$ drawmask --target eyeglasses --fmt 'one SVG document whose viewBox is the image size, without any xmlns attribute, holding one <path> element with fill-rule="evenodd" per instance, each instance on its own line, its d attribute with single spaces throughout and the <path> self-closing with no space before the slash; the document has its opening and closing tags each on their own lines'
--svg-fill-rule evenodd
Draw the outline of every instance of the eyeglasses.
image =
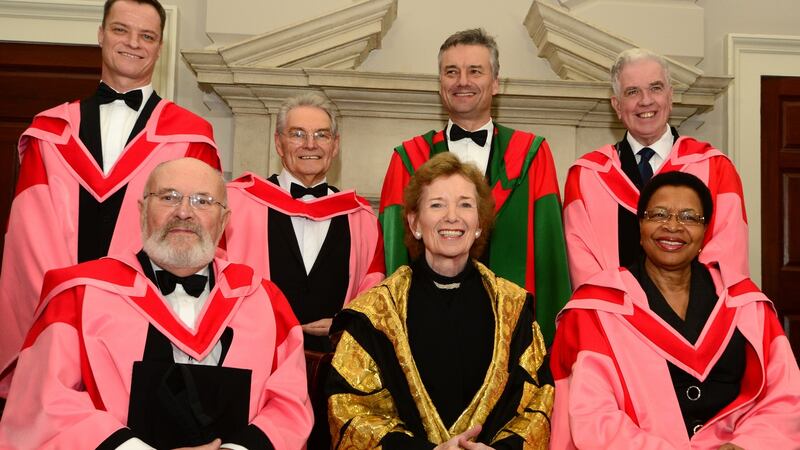
<svg viewBox="0 0 800 450">
<path fill-rule="evenodd" d="M 204 194 L 196 194 L 186 195 L 174 190 L 170 190 L 162 192 L 152 192 L 148 193 L 143 197 L 146 198 L 153 196 L 160 205 L 173 208 L 181 204 L 184 197 L 188 197 L 190 206 L 196 210 L 208 210 L 212 205 L 217 204 L 226 210 L 227 206 L 216 200 L 211 196 Z"/>
<path fill-rule="evenodd" d="M 660 223 L 665 223 L 670 221 L 674 217 L 676 218 L 677 222 L 683 225 L 692 226 L 704 224 L 704 216 L 698 214 L 692 210 L 686 210 L 675 212 L 670 212 L 662 207 L 644 211 L 644 217 L 650 221 Z"/>
<path fill-rule="evenodd" d="M 321 145 L 327 145 L 331 143 L 333 139 L 333 133 L 329 130 L 318 130 L 310 133 L 302 129 L 291 129 L 283 134 L 294 144 L 301 145 L 306 143 L 310 134 L 315 142 Z"/>
</svg>

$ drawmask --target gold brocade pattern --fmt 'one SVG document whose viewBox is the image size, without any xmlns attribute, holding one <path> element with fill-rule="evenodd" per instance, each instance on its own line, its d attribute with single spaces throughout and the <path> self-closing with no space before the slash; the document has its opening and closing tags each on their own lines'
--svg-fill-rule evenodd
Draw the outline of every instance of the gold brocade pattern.
<svg viewBox="0 0 800 450">
<path fill-rule="evenodd" d="M 508 381 L 508 366 L 512 336 L 527 295 L 526 291 L 509 281 L 497 277 L 483 265 L 473 261 L 479 272 L 492 304 L 495 320 L 493 356 L 483 384 L 468 406 L 449 429 L 445 428 L 433 403 L 423 384 L 411 352 L 406 327 L 408 293 L 411 281 L 411 269 L 406 266 L 400 268 L 380 285 L 370 290 L 350 303 L 347 308 L 363 313 L 377 331 L 383 333 L 392 344 L 430 442 L 439 444 L 477 424 L 482 424 L 496 405 Z M 553 390 L 549 385 L 545 390 L 531 385 L 525 387 L 524 397 L 518 409 L 519 414 L 495 440 L 508 431 L 525 437 L 527 442 L 544 442 L 546 446 L 549 429 L 546 419 L 539 413 L 528 413 L 525 408 L 544 411 L 548 416 L 552 408 Z M 334 357 L 334 366 L 347 381 L 360 385 L 354 387 L 368 393 L 380 388 L 380 375 L 374 362 L 359 345 L 345 333 L 349 340 L 339 343 L 336 354 L 346 350 L 349 359 L 356 353 L 355 361 L 341 361 L 342 357 Z M 367 436 L 384 435 L 403 426 L 398 421 L 386 422 L 389 417 L 396 417 L 394 405 L 388 406 L 383 402 L 393 402 L 388 392 L 382 397 L 377 391 L 369 401 L 390 415 L 381 422 L 359 423 L 359 427 L 381 427 L 382 429 L 363 430 Z M 336 416 L 341 425 L 366 407 L 366 398 L 353 399 L 353 395 L 335 395 L 329 400 L 330 414 Z M 537 326 L 534 322 L 534 343 L 525 351 L 522 366 L 536 379 L 536 370 L 544 359 L 545 347 Z M 361 438 L 358 448 L 369 448 Z M 345 402 L 358 402 L 354 405 L 344 406 Z M 343 439 L 341 448 L 349 448 L 343 444 L 350 439 Z M 333 426 L 335 443 L 337 431 Z M 370 408 L 372 416 L 377 411 Z M 331 416 L 331 425 L 336 420 Z M 361 373 L 366 368 L 368 374 Z"/>
<path fill-rule="evenodd" d="M 537 386 L 526 382 L 523 388 L 523 392 L 517 410 L 517 416 L 506 425 L 505 429 L 500 431 L 492 442 L 496 442 L 507 437 L 512 433 L 523 437 L 525 441 L 523 448 L 527 450 L 547 450 L 549 441 L 550 429 L 549 417 L 552 411 L 554 400 L 554 387 L 550 385 Z M 533 341 L 520 358 L 519 365 L 539 384 L 537 370 L 541 365 L 546 354 L 546 347 L 537 322 L 533 322 L 532 326 L 533 336 Z"/>
<path fill-rule="evenodd" d="M 387 389 L 383 389 L 378 368 L 374 361 L 349 333 L 345 332 L 341 338 L 332 362 L 332 367 L 347 380 L 353 388 L 364 393 L 364 395 L 346 393 L 333 395 L 328 398 L 329 426 L 332 432 L 333 442 L 339 442 L 341 429 L 347 420 L 352 419 L 341 438 L 340 449 L 350 449 L 377 448 L 382 437 L 393 431 L 404 431 L 391 395 Z"/>
<path fill-rule="evenodd" d="M 550 424 L 548 419 L 552 411 L 554 400 L 554 387 L 550 385 L 539 387 L 529 383 L 525 383 L 522 398 L 518 407 L 517 416 L 513 419 L 493 438 L 492 443 L 501 440 L 513 433 L 524 438 L 524 449 L 547 449 L 550 435 Z"/>
<path fill-rule="evenodd" d="M 530 346 L 526 349 L 519 361 L 519 365 L 528 372 L 528 373 L 538 384 L 537 370 L 541 365 L 547 352 L 545 344 L 538 323 L 534 321 L 532 327 L 533 341 Z"/>
<path fill-rule="evenodd" d="M 335 353 L 332 362 L 333 367 L 350 383 L 352 387 L 360 391 L 370 393 L 382 388 L 379 369 L 376 364 L 370 356 L 350 334 L 345 332 L 341 337 L 337 348 L 342 350 Z"/>
</svg>

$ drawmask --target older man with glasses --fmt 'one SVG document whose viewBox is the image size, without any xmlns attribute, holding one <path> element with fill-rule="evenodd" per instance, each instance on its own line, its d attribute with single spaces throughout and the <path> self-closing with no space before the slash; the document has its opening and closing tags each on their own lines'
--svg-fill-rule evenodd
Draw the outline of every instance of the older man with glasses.
<svg viewBox="0 0 800 450">
<path fill-rule="evenodd" d="M 232 207 L 242 213 L 235 216 L 228 225 L 225 244 L 229 259 L 252 265 L 259 273 L 275 282 L 287 296 L 304 330 L 307 349 L 326 352 L 333 350 L 327 337 L 331 319 L 348 301 L 383 278 L 383 257 L 377 219 L 366 200 L 358 196 L 351 190 L 342 192 L 327 183 L 326 175 L 333 160 L 339 154 L 339 136 L 332 105 L 319 95 L 308 94 L 288 99 L 279 110 L 275 135 L 276 148 L 284 169 L 265 180 L 250 172 L 228 184 L 228 194 Z"/>
<path fill-rule="evenodd" d="M 703 262 L 718 262 L 724 277 L 734 282 L 749 278 L 747 243 L 747 226 L 741 182 L 736 169 L 728 157 L 708 143 L 686 136 L 678 136 L 677 130 L 669 125 L 673 95 L 668 63 L 662 56 L 641 48 L 631 48 L 620 53 L 610 73 L 612 91 L 611 104 L 627 131 L 618 143 L 593 150 L 577 160 L 569 170 L 565 186 L 564 223 L 572 286 L 577 289 L 605 271 L 630 266 L 642 258 L 636 206 L 641 190 L 654 175 L 674 171 L 690 173 L 701 179 L 711 190 L 715 205 L 704 244 Z M 729 251 L 732 242 L 742 243 L 736 251 Z"/>
<path fill-rule="evenodd" d="M 281 290 L 248 267 L 215 257 L 217 244 L 232 213 L 227 205 L 225 184 L 219 171 L 192 157 L 162 163 L 151 173 L 138 203 L 143 250 L 117 253 L 106 258 L 48 272 L 43 285 L 43 308 L 22 349 L 0 430 L 0 448 L 61 448 L 158 449 L 194 446 L 206 449 L 303 448 L 312 425 L 303 362 L 302 330 Z"/>
<path fill-rule="evenodd" d="M 283 171 L 267 179 L 248 173 L 228 185 L 228 196 L 231 207 L 240 212 L 231 219 L 225 234 L 228 257 L 233 261 L 242 261 L 255 268 L 259 274 L 275 282 L 286 295 L 303 328 L 306 349 L 315 352 L 332 352 L 328 335 L 333 316 L 354 297 L 383 279 L 385 270 L 382 243 L 378 221 L 368 202 L 351 190 L 341 192 L 327 183 L 326 175 L 334 158 L 338 155 L 340 141 L 333 106 L 318 94 L 307 94 L 286 100 L 278 112 L 275 136 L 276 149 L 283 165 Z M 315 387 L 311 386 L 318 423 L 309 442 L 309 448 L 327 448 L 327 421 L 324 400 Z"/>
</svg>

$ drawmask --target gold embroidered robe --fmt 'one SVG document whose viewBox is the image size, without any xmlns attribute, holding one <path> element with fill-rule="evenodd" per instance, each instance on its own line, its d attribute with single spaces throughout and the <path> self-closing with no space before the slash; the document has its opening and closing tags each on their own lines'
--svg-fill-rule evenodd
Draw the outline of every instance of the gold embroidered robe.
<svg viewBox="0 0 800 450">
<path fill-rule="evenodd" d="M 473 261 L 491 301 L 495 319 L 493 355 L 484 382 L 468 406 L 449 429 L 445 427 L 422 381 L 410 348 L 406 326 L 408 294 L 413 272 L 408 266 L 403 266 L 383 282 L 355 299 L 334 320 L 334 330 L 343 331 L 332 362 L 332 373 L 327 382 L 329 421 L 335 449 L 381 448 L 382 439 L 390 433 L 400 433 L 424 439 L 433 444 L 442 443 L 478 424 L 483 426 L 478 441 L 501 448 L 547 449 L 549 437 L 549 417 L 552 409 L 554 392 L 545 356 L 546 350 L 538 325 L 534 320 L 532 297 L 522 288 L 494 274 L 480 263 Z"/>
</svg>

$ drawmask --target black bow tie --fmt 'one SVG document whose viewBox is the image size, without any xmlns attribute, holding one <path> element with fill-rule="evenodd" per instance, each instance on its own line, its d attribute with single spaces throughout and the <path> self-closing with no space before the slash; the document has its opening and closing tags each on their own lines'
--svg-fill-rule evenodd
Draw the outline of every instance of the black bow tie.
<svg viewBox="0 0 800 450">
<path fill-rule="evenodd" d="M 100 105 L 110 103 L 116 100 L 123 100 L 126 104 L 129 107 L 135 111 L 138 111 L 143 101 L 143 94 L 141 89 L 131 90 L 124 94 L 116 92 L 106 84 L 101 82 L 97 90 L 96 95 L 97 100 Z"/>
<path fill-rule="evenodd" d="M 480 130 L 472 132 L 466 131 L 456 124 L 453 124 L 450 130 L 449 135 L 449 139 L 452 141 L 457 141 L 465 138 L 469 138 L 473 140 L 476 144 L 480 146 L 484 146 L 486 142 L 488 134 L 488 130 Z"/>
<path fill-rule="evenodd" d="M 166 296 L 174 292 L 177 282 L 182 285 L 186 293 L 194 297 L 198 297 L 205 289 L 207 282 L 207 276 L 195 274 L 184 277 L 180 277 L 164 270 L 156 270 L 156 276 L 157 282 L 162 294 Z"/>
<path fill-rule="evenodd" d="M 312 195 L 318 198 L 327 195 L 328 191 L 328 183 L 322 183 L 316 186 L 309 188 L 303 186 L 295 183 L 291 183 L 290 190 L 292 197 L 296 199 L 301 198 L 306 195 Z"/>
</svg>

